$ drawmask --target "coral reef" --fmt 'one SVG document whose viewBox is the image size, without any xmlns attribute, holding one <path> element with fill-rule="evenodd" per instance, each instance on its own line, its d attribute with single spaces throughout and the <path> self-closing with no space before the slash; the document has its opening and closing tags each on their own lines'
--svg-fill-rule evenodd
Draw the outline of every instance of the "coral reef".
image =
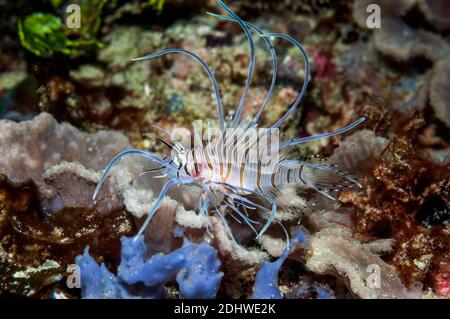
<svg viewBox="0 0 450 319">
<path fill-rule="evenodd" d="M 204 70 L 187 58 L 167 56 L 154 61 L 130 62 L 132 58 L 174 46 L 195 52 L 211 66 L 220 85 L 226 120 L 233 118 L 247 76 L 248 44 L 238 25 L 203 14 L 217 9 L 214 1 L 159 0 L 155 1 L 79 1 L 88 19 L 81 29 L 65 28 L 64 1 L 0 1 L 0 145 L 4 151 L 0 159 L 0 297 L 63 298 L 267 298 L 450 298 L 450 174 L 450 116 L 449 7 L 445 0 L 263 1 L 234 1 L 229 5 L 242 17 L 264 29 L 290 35 L 301 41 L 310 57 L 311 79 L 304 101 L 281 133 L 288 138 L 332 131 L 363 115 L 367 120 L 358 131 L 304 144 L 294 151 L 301 159 L 317 155 L 355 176 L 363 187 L 342 191 L 336 203 L 289 188 L 282 191 L 276 201 L 281 207 L 274 222 L 282 223 L 291 234 L 300 227 L 306 239 L 301 245 L 286 247 L 285 234 L 277 224 L 255 242 L 253 233 L 236 221 L 229 224 L 241 246 L 232 241 L 219 217 L 198 216 L 194 211 L 199 192 L 183 185 L 167 195 L 142 237 L 132 240 L 163 184 L 147 171 L 155 168 L 135 156 L 122 160 L 112 171 L 94 202 L 91 197 L 105 165 L 117 154 L 132 147 L 159 153 L 165 146 L 145 133 L 157 125 L 170 131 L 173 127 L 190 127 L 192 120 L 215 119 L 214 98 Z M 306 73 L 297 52 L 282 41 L 274 40 L 278 58 L 278 81 L 268 107 L 261 117 L 261 128 L 273 124 L 293 101 Z M 254 114 L 266 96 L 271 77 L 270 53 L 260 38 L 255 37 L 256 66 L 243 116 Z M 380 29 L 371 29 L 366 25 L 368 4 L 378 4 L 382 9 Z M 66 281 L 75 262 L 82 268 L 81 289 L 68 288 Z M 252 217 L 267 217 L 257 212 Z"/>
</svg>

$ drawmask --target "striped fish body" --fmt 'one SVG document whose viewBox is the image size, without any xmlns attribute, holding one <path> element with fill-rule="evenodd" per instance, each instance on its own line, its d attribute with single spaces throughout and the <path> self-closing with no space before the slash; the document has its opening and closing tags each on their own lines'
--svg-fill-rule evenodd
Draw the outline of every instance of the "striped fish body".
<svg viewBox="0 0 450 319">
<path fill-rule="evenodd" d="M 271 196 L 276 191 L 286 185 L 295 185 L 299 188 L 312 188 L 328 197 L 335 199 L 330 194 L 356 183 L 347 173 L 338 170 L 333 166 L 321 163 L 311 163 L 294 160 L 278 159 L 283 157 L 277 153 L 270 156 L 262 155 L 256 159 L 248 155 L 247 150 L 240 151 L 231 151 L 225 148 L 221 150 L 216 147 L 198 147 L 187 152 L 186 161 L 179 170 L 188 176 L 197 180 L 202 184 L 208 183 L 220 188 L 224 192 L 232 191 L 241 195 L 248 195 L 254 193 L 264 196 Z"/>
<path fill-rule="evenodd" d="M 256 158 L 248 156 L 248 150 L 238 151 L 231 151 L 225 148 L 222 150 L 215 147 L 198 147 L 189 151 L 186 156 L 186 161 L 179 170 L 190 177 L 194 178 L 203 183 L 208 182 L 216 184 L 226 184 L 236 189 L 241 194 L 258 193 L 262 193 L 264 189 L 278 187 L 287 184 L 302 184 L 301 172 L 304 166 L 300 164 L 293 168 L 285 167 L 274 161 L 278 154 L 275 154 L 269 157 L 263 156 Z"/>
</svg>

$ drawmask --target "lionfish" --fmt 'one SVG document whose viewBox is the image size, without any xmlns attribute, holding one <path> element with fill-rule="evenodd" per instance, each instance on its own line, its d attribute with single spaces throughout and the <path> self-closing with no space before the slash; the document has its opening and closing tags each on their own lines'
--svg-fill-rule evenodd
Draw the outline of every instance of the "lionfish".
<svg viewBox="0 0 450 319">
<path fill-rule="evenodd" d="M 294 112 L 304 96 L 309 80 L 310 67 L 306 51 L 302 45 L 291 36 L 277 33 L 266 33 L 257 26 L 244 21 L 220 0 L 216 0 L 218 4 L 229 16 L 207 13 L 214 17 L 239 24 L 245 34 L 250 47 L 250 62 L 245 85 L 241 99 L 234 116 L 230 120 L 225 121 L 218 83 L 209 66 L 198 55 L 183 49 L 170 49 L 133 59 L 131 61 L 142 61 L 174 53 L 186 55 L 200 64 L 206 72 L 212 84 L 218 111 L 217 116 L 219 126 L 212 137 L 210 124 L 207 137 L 203 138 L 198 128 L 194 125 L 194 147 L 186 147 L 170 133 L 162 128 L 155 126 L 167 139 L 154 136 L 171 150 L 171 154 L 162 158 L 152 153 L 137 149 L 127 150 L 115 156 L 109 163 L 99 181 L 93 195 L 94 200 L 113 166 L 126 156 L 137 155 L 144 157 L 158 164 L 157 168 L 153 170 L 168 178 L 135 238 L 143 233 L 169 190 L 176 185 L 193 185 L 201 189 L 196 208 L 199 215 L 207 216 L 211 213 L 217 213 L 224 225 L 229 237 L 237 244 L 225 217 L 229 215 L 239 222 L 243 221 L 251 228 L 258 238 L 267 231 L 273 222 L 277 211 L 277 197 L 284 186 L 293 186 L 300 190 L 310 190 L 315 191 L 332 200 L 334 192 L 353 185 L 361 186 L 355 179 L 335 166 L 321 162 L 299 160 L 289 151 L 295 145 L 342 134 L 354 128 L 365 120 L 364 116 L 347 126 L 332 132 L 280 141 L 276 143 L 260 143 L 261 140 L 272 139 L 279 128 Z M 278 121 L 268 128 L 257 128 L 260 117 L 273 93 L 277 75 L 277 55 L 271 37 L 287 40 L 299 50 L 303 58 L 305 67 L 305 79 L 294 103 Z M 272 66 L 272 78 L 268 93 L 254 117 L 241 119 L 255 65 L 255 48 L 251 30 L 261 37 L 271 54 Z M 265 212 L 266 220 L 262 226 L 247 212 L 259 210 Z M 284 228 L 289 244 L 289 236 Z M 206 228 L 209 234 L 209 224 Z"/>
</svg>

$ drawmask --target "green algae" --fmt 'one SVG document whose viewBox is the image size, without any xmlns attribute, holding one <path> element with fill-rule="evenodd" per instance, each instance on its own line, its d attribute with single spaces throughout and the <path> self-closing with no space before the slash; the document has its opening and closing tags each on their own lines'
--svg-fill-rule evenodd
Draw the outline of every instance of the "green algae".
<svg viewBox="0 0 450 319">
<path fill-rule="evenodd" d="M 148 0 L 149 4 L 154 7 L 160 12 L 162 11 L 164 4 L 165 0 Z"/>
<path fill-rule="evenodd" d="M 61 19 L 53 14 L 37 12 L 27 16 L 24 20 L 19 20 L 18 24 L 19 36 L 21 44 L 28 50 L 38 56 L 43 57 L 50 57 L 55 51 L 60 52 L 71 57 L 77 57 L 85 51 L 100 44 L 96 39 L 87 39 L 71 40 L 64 32 L 63 25 Z"/>
<path fill-rule="evenodd" d="M 60 52 L 73 58 L 83 54 L 88 51 L 102 46 L 102 44 L 96 37 L 101 24 L 101 16 L 103 8 L 109 0 L 95 0 L 91 1 L 83 0 L 73 0 L 69 1 L 57 0 L 50 0 L 51 4 L 59 15 L 51 13 L 35 12 L 18 21 L 18 31 L 21 44 L 28 50 L 38 56 L 48 58 L 55 52 Z M 79 27 L 69 28 L 65 22 L 69 17 L 69 13 L 65 11 L 68 5 L 79 5 L 80 23 Z"/>
</svg>

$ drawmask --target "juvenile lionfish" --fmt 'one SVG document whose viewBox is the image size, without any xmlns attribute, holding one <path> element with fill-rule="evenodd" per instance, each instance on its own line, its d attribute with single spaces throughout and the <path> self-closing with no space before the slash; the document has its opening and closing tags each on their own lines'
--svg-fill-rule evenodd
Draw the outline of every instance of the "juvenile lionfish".
<svg viewBox="0 0 450 319">
<path fill-rule="evenodd" d="M 213 87 L 218 111 L 217 115 L 219 127 L 213 131 L 209 125 L 205 139 L 194 124 L 194 147 L 185 147 L 172 134 L 161 128 L 157 127 L 169 141 L 156 137 L 171 150 L 171 154 L 161 158 L 152 153 L 137 149 L 127 150 L 115 156 L 108 164 L 93 194 L 94 201 L 111 168 L 127 155 L 140 155 L 157 163 L 159 167 L 155 170 L 168 179 L 150 210 L 136 237 L 142 234 L 169 190 L 176 185 L 192 185 L 201 188 L 201 193 L 197 202 L 198 214 L 205 215 L 214 212 L 218 214 L 231 239 L 235 240 L 226 220 L 228 214 L 239 222 L 244 221 L 255 233 L 257 238 L 264 234 L 274 220 L 277 209 L 277 197 L 282 187 L 290 185 L 300 189 L 313 190 L 333 200 L 333 193 L 349 185 L 360 185 L 351 176 L 326 163 L 297 160 L 290 151 L 294 145 L 338 135 L 349 131 L 364 121 L 364 117 L 336 131 L 322 134 L 279 141 L 277 133 L 279 128 L 296 109 L 305 94 L 309 79 L 310 68 L 306 51 L 300 43 L 289 35 L 263 32 L 259 27 L 244 21 L 221 1 L 217 0 L 218 5 L 230 16 L 210 14 L 214 17 L 239 24 L 246 36 L 250 47 L 250 60 L 247 78 L 240 103 L 233 118 L 225 122 L 219 89 L 215 76 L 208 65 L 194 53 L 181 49 L 170 49 L 133 59 L 132 61 L 141 61 L 173 53 L 187 55 L 201 65 L 209 77 Z M 299 50 L 303 58 L 305 67 L 305 78 L 301 89 L 294 103 L 289 109 L 275 124 L 266 129 L 257 128 L 259 119 L 273 93 L 277 74 L 277 55 L 270 37 L 286 39 Z M 260 36 L 271 53 L 272 65 L 272 79 L 268 93 L 254 118 L 241 119 L 255 64 L 254 43 L 250 29 Z M 247 210 L 259 210 L 265 212 L 267 219 L 263 225 L 251 218 Z"/>
</svg>

